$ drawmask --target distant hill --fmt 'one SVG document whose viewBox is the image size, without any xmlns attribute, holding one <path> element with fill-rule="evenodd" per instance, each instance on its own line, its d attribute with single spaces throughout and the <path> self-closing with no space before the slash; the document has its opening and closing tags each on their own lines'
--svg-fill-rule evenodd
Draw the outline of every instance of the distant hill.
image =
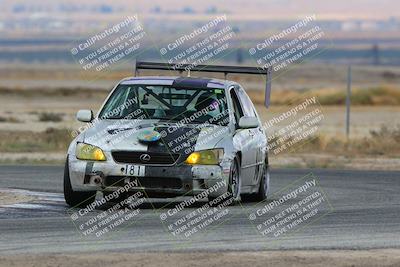
<svg viewBox="0 0 400 267">
<path fill-rule="evenodd" d="M 143 15 L 151 13 L 162 14 L 188 14 L 195 17 L 201 14 L 226 13 L 240 16 L 244 19 L 251 19 L 292 18 L 315 13 L 321 18 L 328 19 L 344 19 L 355 18 L 370 19 L 396 17 L 400 17 L 400 2 L 397 0 L 351 0 L 320 1 L 310 0 L 230 0 L 226 1 L 204 0 L 187 0 L 183 1 L 179 0 L 137 0 L 133 1 L 119 0 L 108 1 L 90 0 L 80 1 L 82 0 L 43 0 L 39 1 L 25 0 L 0 0 L 0 14 L 5 14 L 20 13 L 24 12 L 42 14 L 40 13 L 54 12 L 62 14 L 75 13 L 98 13 L 102 14 L 123 13 L 130 13 L 135 12 Z"/>
</svg>

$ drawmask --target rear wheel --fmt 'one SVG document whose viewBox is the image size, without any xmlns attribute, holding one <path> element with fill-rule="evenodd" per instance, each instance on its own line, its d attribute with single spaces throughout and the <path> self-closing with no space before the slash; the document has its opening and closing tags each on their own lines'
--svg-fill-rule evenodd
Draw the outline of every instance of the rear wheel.
<svg viewBox="0 0 400 267">
<path fill-rule="evenodd" d="M 95 200 L 96 192 L 97 191 L 87 191 L 83 192 L 75 191 L 72 188 L 70 179 L 69 170 L 68 157 L 65 164 L 64 173 L 64 197 L 67 204 L 72 207 L 78 206 L 79 207 L 84 207 L 89 204 L 90 204 Z"/>
<path fill-rule="evenodd" d="M 241 199 L 245 202 L 259 202 L 267 199 L 269 188 L 270 172 L 268 163 L 266 162 L 263 167 L 263 172 L 261 176 L 259 184 L 257 193 L 243 195 Z"/>
<path fill-rule="evenodd" d="M 270 174 L 269 165 L 268 166 L 267 163 L 264 166 L 263 173 L 260 180 L 259 188 L 258 193 L 254 195 L 255 201 L 261 201 L 266 200 L 268 195 L 269 187 Z"/>
</svg>

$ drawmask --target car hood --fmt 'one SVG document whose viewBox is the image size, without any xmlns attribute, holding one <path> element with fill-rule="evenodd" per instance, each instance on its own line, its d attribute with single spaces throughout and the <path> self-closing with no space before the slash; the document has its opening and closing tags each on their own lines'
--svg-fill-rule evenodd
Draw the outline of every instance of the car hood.
<svg viewBox="0 0 400 267">
<path fill-rule="evenodd" d="M 119 150 L 140 151 L 147 151 L 151 150 L 161 152 L 163 151 L 171 153 L 189 154 L 196 150 L 200 150 L 214 148 L 219 141 L 228 134 L 229 128 L 225 126 L 196 124 L 182 124 L 156 120 L 99 120 L 93 126 L 84 132 L 84 142 L 100 147 L 105 151 Z M 160 135 L 159 141 L 147 142 L 140 140 L 144 132 L 153 132 L 158 132 Z"/>
</svg>

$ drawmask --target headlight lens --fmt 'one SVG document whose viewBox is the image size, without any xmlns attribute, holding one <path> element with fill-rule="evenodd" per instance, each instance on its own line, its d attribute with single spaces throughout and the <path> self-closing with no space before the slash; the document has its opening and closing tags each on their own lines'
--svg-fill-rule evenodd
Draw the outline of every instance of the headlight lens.
<svg viewBox="0 0 400 267">
<path fill-rule="evenodd" d="M 219 164 L 222 159 L 223 155 L 223 149 L 213 149 L 209 150 L 197 151 L 190 154 L 185 161 L 185 163 L 189 164 L 208 165 L 214 165 Z"/>
<path fill-rule="evenodd" d="M 107 160 L 104 153 L 100 148 L 89 144 L 82 143 L 78 143 L 76 147 L 76 156 L 78 159 L 85 160 L 103 161 Z"/>
</svg>

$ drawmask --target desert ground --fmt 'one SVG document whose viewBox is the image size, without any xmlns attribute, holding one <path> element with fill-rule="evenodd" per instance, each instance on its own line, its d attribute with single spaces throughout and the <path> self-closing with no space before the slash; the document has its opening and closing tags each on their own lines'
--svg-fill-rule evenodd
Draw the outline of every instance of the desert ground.
<svg viewBox="0 0 400 267">
<path fill-rule="evenodd" d="M 398 266 L 400 263 L 400 254 L 398 250 L 394 249 L 384 249 L 380 250 L 367 250 L 359 251 L 355 250 L 329 251 L 277 251 L 255 252 L 231 252 L 209 253 L 111 253 L 72 254 L 58 254 L 20 255 L 0 256 L 0 266 L 24 266 L 28 267 L 45 266 L 74 266 L 76 265 L 88 267 L 93 266 L 99 267 L 112 265 L 116 267 L 129 266 L 228 266 L 236 267 L 237 266 L 277 266 L 275 267 L 300 266 L 320 267 L 327 266 L 328 261 L 331 266 L 363 266 L 367 267 L 371 266 Z"/>
</svg>

